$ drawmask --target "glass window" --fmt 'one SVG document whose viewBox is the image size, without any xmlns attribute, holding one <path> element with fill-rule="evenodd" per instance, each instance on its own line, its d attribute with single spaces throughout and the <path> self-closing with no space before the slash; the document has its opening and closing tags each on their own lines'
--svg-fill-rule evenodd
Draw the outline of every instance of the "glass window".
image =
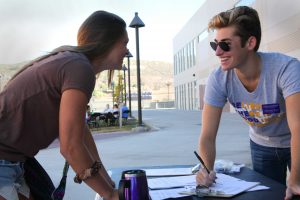
<svg viewBox="0 0 300 200">
<path fill-rule="evenodd" d="M 196 39 L 194 39 L 193 52 L 193 65 L 196 65 Z"/>
<path fill-rule="evenodd" d="M 235 7 L 242 6 L 250 6 L 256 1 L 254 0 L 240 0 L 239 2 L 235 4 Z"/>
<path fill-rule="evenodd" d="M 190 42 L 189 45 L 189 62 L 191 68 L 193 66 L 192 61 L 192 42 Z"/>
<path fill-rule="evenodd" d="M 198 35 L 198 43 L 199 43 L 203 40 L 208 36 L 208 32 L 207 29 L 205 30 Z"/>
<path fill-rule="evenodd" d="M 175 54 L 174 57 L 174 75 L 178 74 L 177 73 L 177 54 Z"/>
</svg>

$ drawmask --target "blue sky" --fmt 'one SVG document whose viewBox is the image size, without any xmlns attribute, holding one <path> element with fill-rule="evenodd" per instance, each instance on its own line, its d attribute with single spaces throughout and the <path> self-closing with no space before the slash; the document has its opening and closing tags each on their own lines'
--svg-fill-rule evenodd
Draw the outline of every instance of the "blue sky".
<svg viewBox="0 0 300 200">
<path fill-rule="evenodd" d="M 146 26 L 139 30 L 140 40 L 140 56 L 142 60 L 155 60 L 172 62 L 172 41 L 174 37 L 183 26 L 195 13 L 198 10 L 205 0 L 0 0 L 0 20 L 1 24 L 0 31 L 0 64 L 5 64 L 16 63 L 31 59 L 64 44 L 76 45 L 76 39 L 77 31 L 82 22 L 93 12 L 97 10 L 104 10 L 115 13 L 124 19 L 129 25 L 134 16 L 134 12 L 138 12 L 140 17 Z M 127 28 L 130 40 L 128 47 L 135 57 L 135 33 L 133 28 Z"/>
</svg>

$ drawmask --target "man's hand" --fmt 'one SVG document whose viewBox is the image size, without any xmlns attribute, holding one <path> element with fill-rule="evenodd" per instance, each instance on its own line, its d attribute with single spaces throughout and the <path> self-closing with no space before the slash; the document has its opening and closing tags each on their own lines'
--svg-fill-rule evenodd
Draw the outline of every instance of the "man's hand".
<svg viewBox="0 0 300 200">
<path fill-rule="evenodd" d="M 197 185 L 209 187 L 210 186 L 215 182 L 216 177 L 216 173 L 214 171 L 210 171 L 209 175 L 206 170 L 203 168 L 201 168 L 198 172 L 196 176 L 196 181 Z"/>
</svg>

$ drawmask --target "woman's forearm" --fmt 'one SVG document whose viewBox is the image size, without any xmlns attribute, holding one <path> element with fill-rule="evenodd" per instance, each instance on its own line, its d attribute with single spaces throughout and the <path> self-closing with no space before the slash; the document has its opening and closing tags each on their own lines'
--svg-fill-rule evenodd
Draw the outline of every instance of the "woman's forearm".
<svg viewBox="0 0 300 200">
<path fill-rule="evenodd" d="M 102 163 L 102 167 L 99 172 L 109 183 L 109 184 L 114 186 L 114 184 L 107 172 L 103 163 L 102 162 L 96 146 L 95 141 L 90 130 L 89 130 L 87 126 L 86 127 L 85 144 L 86 147 L 95 160 L 100 161 Z"/>
</svg>

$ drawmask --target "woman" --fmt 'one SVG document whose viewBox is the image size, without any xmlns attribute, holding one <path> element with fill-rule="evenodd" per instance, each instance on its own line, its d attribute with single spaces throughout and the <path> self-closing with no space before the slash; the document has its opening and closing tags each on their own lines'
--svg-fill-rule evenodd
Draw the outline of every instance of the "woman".
<svg viewBox="0 0 300 200">
<path fill-rule="evenodd" d="M 127 51 L 128 37 L 124 20 L 114 14 L 103 11 L 96 11 L 84 21 L 77 34 L 78 46 L 63 46 L 44 56 L 28 64 L 10 80 L 0 95 L 0 200 L 7 199 L 33 199 L 23 175 L 24 171 L 23 164 L 28 157 L 34 157 L 40 150 L 45 148 L 58 137 L 60 141 L 60 152 L 76 173 L 75 181 L 79 183 L 84 182 L 103 197 L 108 200 L 118 199 L 118 193 L 113 188 L 114 184 L 108 175 L 100 160 L 95 143 L 90 132 L 85 123 L 85 114 L 87 105 L 91 97 L 95 82 L 95 75 L 105 70 L 109 70 L 109 84 L 114 71 L 121 69 L 123 59 Z"/>
</svg>

